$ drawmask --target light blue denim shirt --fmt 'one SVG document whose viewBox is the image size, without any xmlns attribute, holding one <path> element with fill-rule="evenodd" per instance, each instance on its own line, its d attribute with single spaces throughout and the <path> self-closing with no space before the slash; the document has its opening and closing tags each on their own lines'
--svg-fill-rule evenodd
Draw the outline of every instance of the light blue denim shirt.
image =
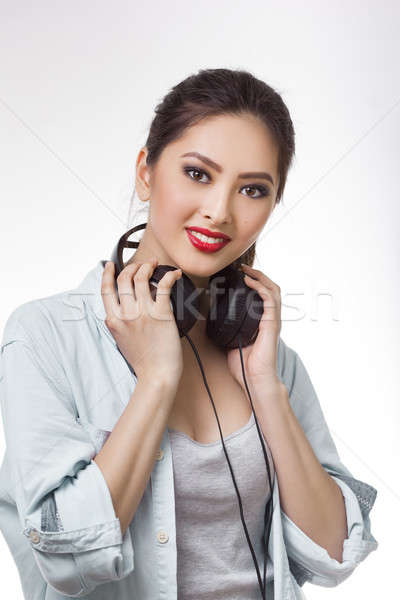
<svg viewBox="0 0 400 600">
<path fill-rule="evenodd" d="M 25 597 L 30 600 L 58 600 L 66 596 L 105 600 L 177 600 L 177 557 L 173 468 L 169 435 L 166 427 L 149 481 L 137 510 L 123 538 L 106 481 L 94 459 L 126 407 L 137 382 L 134 372 L 120 351 L 104 320 L 106 315 L 101 294 L 101 280 L 105 261 L 99 261 L 77 288 L 20 305 L 10 314 L 4 329 L 0 357 L 0 396 L 6 448 L 0 473 L 0 527 L 17 565 Z M 274 509 L 268 550 L 274 567 L 274 577 L 266 596 L 275 600 L 305 599 L 302 587 L 305 582 L 328 587 L 339 585 L 379 545 L 371 533 L 369 513 L 376 499 L 377 489 L 355 478 L 341 462 L 307 371 L 297 353 L 280 338 L 277 373 L 288 389 L 291 406 L 321 464 L 342 489 L 347 514 L 348 536 L 343 545 L 343 562 L 339 563 L 292 522 L 280 507 L 278 480 L 275 472 L 273 495 Z"/>
</svg>

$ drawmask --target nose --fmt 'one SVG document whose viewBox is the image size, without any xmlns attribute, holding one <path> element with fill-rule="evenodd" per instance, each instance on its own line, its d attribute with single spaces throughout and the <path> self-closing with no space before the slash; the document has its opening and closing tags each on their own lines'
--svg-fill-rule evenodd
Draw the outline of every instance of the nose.
<svg viewBox="0 0 400 600">
<path fill-rule="evenodd" d="M 211 220 L 215 225 L 226 224 L 230 224 L 232 221 L 231 209 L 231 205 L 229 195 L 226 195 L 226 197 L 221 197 L 217 198 L 213 197 L 211 198 L 209 203 L 201 207 L 200 212 L 202 215 L 204 217 Z"/>
</svg>

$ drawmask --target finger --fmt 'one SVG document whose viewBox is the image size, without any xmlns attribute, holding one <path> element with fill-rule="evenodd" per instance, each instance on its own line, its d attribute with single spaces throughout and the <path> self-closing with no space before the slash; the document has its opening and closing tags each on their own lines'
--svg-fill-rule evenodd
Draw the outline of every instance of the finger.
<svg viewBox="0 0 400 600">
<path fill-rule="evenodd" d="M 253 268 L 248 265 L 242 264 L 242 268 L 245 273 L 250 275 L 254 277 L 266 285 L 266 287 L 269 287 L 280 293 L 281 291 L 280 287 L 271 279 L 261 271 Z"/>
<path fill-rule="evenodd" d="M 267 288 L 260 282 L 256 280 L 251 279 L 247 274 L 244 278 L 246 284 L 257 292 L 263 301 L 264 313 L 262 319 L 264 319 L 264 314 L 271 314 L 273 319 L 266 319 L 269 320 L 278 320 L 280 313 L 280 303 L 279 299 L 275 297 L 274 293 L 268 288 Z"/>
<path fill-rule="evenodd" d="M 101 288 L 101 293 L 107 317 L 109 318 L 118 314 L 119 304 L 115 287 L 115 276 L 114 278 L 115 266 L 112 261 L 108 261 L 105 266 L 102 277 Z"/>
<path fill-rule="evenodd" d="M 182 275 L 182 269 L 175 269 L 164 274 L 160 280 L 157 287 L 156 300 L 157 304 L 164 310 L 167 311 L 171 309 L 170 301 L 170 297 L 172 288 L 175 283 Z"/>
<path fill-rule="evenodd" d="M 153 261 L 142 264 L 137 271 L 133 278 L 136 300 L 138 302 L 138 306 L 140 313 L 142 308 L 145 308 L 149 311 L 153 303 L 151 293 L 149 280 L 155 268 L 158 261 L 154 259 Z"/>
<path fill-rule="evenodd" d="M 243 277 L 246 284 L 256 290 L 259 295 L 264 299 L 269 299 L 273 301 L 275 306 L 276 299 L 273 293 L 273 291 L 268 288 L 259 281 L 251 278 L 247 274 Z"/>
<path fill-rule="evenodd" d="M 125 311 L 132 310 L 135 306 L 136 297 L 133 285 L 133 278 L 142 265 L 142 263 L 130 263 L 123 268 L 117 278 L 118 294 L 121 308 Z"/>
</svg>

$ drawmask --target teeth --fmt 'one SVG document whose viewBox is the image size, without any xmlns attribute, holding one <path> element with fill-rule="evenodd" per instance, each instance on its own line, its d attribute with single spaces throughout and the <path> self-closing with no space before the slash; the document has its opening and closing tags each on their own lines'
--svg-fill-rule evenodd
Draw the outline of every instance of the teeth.
<svg viewBox="0 0 400 600">
<path fill-rule="evenodd" d="M 227 241 L 223 238 L 214 238 L 208 237 L 201 233 L 194 231 L 190 230 L 191 234 L 202 241 L 205 242 L 213 244 L 214 243 L 221 243 L 219 242 Z"/>
</svg>

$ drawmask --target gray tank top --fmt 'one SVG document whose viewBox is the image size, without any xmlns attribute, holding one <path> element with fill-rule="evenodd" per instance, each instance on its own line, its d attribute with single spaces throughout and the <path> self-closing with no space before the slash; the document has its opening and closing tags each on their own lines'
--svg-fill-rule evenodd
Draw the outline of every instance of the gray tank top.
<svg viewBox="0 0 400 600">
<path fill-rule="evenodd" d="M 178 600 L 259 600 L 261 596 L 256 570 L 240 516 L 238 500 L 221 440 L 211 443 L 198 443 L 184 433 L 168 427 L 170 437 L 174 472 L 176 523 Z M 262 542 L 265 506 L 270 496 L 270 491 L 265 461 L 254 417 L 253 411 L 247 425 L 223 438 L 242 501 L 244 517 L 257 560 L 262 581 L 264 564 Z M 267 443 L 263 435 L 270 466 L 271 482 L 275 479 L 272 456 Z M 273 581 L 273 566 L 268 556 L 265 581 Z"/>
</svg>

